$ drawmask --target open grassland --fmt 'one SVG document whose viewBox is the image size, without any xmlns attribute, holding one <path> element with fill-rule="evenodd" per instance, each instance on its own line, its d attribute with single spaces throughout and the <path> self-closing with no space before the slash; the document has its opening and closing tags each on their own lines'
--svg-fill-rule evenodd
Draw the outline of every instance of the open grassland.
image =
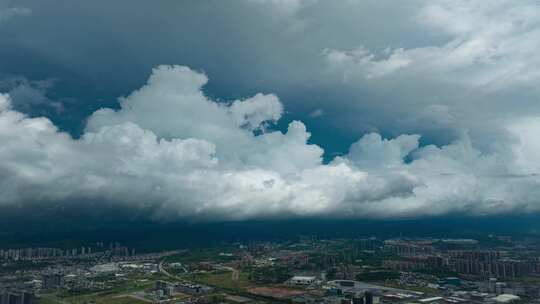
<svg viewBox="0 0 540 304">
<path fill-rule="evenodd" d="M 189 275 L 189 279 L 195 282 L 220 288 L 227 290 L 242 290 L 250 286 L 250 282 L 248 278 L 248 273 L 242 272 L 238 273 L 238 280 L 233 280 L 233 276 L 231 271 L 222 271 L 214 273 L 212 272 Z"/>
</svg>

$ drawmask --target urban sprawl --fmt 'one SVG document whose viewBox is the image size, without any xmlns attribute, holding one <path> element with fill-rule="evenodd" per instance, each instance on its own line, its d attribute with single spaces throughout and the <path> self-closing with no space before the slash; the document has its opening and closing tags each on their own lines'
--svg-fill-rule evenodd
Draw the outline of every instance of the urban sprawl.
<svg viewBox="0 0 540 304">
<path fill-rule="evenodd" d="M 393 303 L 540 303 L 540 240 L 536 238 L 489 235 L 480 239 L 418 238 L 400 238 L 382 239 L 371 237 L 348 239 L 324 239 L 306 236 L 294 241 L 231 243 L 202 248 L 194 248 L 157 252 L 140 252 L 119 243 L 96 243 L 74 248 L 0 248 L 0 304 L 67 303 L 183 303 L 299 303 L 358 304 Z"/>
</svg>

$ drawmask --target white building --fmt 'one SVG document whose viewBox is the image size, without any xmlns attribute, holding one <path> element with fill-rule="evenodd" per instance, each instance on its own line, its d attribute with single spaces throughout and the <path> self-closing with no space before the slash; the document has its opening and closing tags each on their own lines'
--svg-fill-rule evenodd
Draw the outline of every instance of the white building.
<svg viewBox="0 0 540 304">
<path fill-rule="evenodd" d="M 515 295 L 509 294 L 503 294 L 491 299 L 497 303 L 512 303 L 512 302 L 520 300 L 520 297 Z"/>
<path fill-rule="evenodd" d="M 97 273 L 110 273 L 119 271 L 119 268 L 117 263 L 109 263 L 105 264 L 101 264 L 94 266 L 90 268 L 90 271 Z"/>
<path fill-rule="evenodd" d="M 314 283 L 316 279 L 314 276 L 295 276 L 290 279 L 291 284 L 298 285 L 310 285 Z"/>
</svg>

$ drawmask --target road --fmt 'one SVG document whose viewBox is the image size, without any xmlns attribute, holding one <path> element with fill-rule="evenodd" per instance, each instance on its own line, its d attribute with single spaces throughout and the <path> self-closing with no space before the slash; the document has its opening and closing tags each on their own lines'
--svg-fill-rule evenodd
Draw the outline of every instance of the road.
<svg viewBox="0 0 540 304">
<path fill-rule="evenodd" d="M 220 267 L 215 267 L 218 269 L 231 271 L 231 279 L 234 281 L 238 281 L 239 277 L 239 270 L 232 267 L 226 266 L 218 266 Z"/>
<path fill-rule="evenodd" d="M 158 268 L 159 272 L 164 274 L 169 277 L 175 279 L 179 279 L 174 275 L 171 274 L 163 267 L 164 261 L 165 260 L 161 260 L 158 265 Z"/>
</svg>

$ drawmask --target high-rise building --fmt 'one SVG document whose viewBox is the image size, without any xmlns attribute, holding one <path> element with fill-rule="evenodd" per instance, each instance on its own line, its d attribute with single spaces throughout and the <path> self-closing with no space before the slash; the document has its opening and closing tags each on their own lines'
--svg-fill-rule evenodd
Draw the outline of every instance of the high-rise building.
<svg viewBox="0 0 540 304">
<path fill-rule="evenodd" d="M 351 304 L 352 302 L 350 298 L 342 298 L 341 300 L 341 304 Z"/>
<path fill-rule="evenodd" d="M 17 293 L 9 293 L 8 298 L 8 303 L 5 304 L 22 304 L 22 295 Z"/>
<path fill-rule="evenodd" d="M 34 293 L 30 292 L 23 291 L 21 295 L 22 297 L 22 299 L 21 304 L 33 304 L 36 302 Z"/>
<path fill-rule="evenodd" d="M 373 295 L 370 291 L 366 291 L 364 295 L 365 299 L 365 304 L 373 304 Z"/>
<path fill-rule="evenodd" d="M 63 288 L 64 286 L 64 278 L 63 274 L 57 273 L 51 273 L 47 274 L 44 274 L 43 277 L 42 284 L 42 288 L 47 290 L 50 289 Z"/>
<path fill-rule="evenodd" d="M 364 304 L 364 298 L 362 294 L 358 293 L 354 295 L 352 300 L 352 304 Z"/>
<path fill-rule="evenodd" d="M 4 291 L 0 293 L 0 304 L 4 304 L 9 303 L 9 293 Z"/>
<path fill-rule="evenodd" d="M 157 280 L 156 282 L 155 289 L 158 290 L 164 290 L 169 284 L 168 282 L 160 280 Z"/>
<path fill-rule="evenodd" d="M 22 291 L 23 292 L 15 291 L 5 291 L 1 293 L 0 294 L 0 304 L 32 304 L 36 303 L 34 294 L 32 292 Z"/>
<path fill-rule="evenodd" d="M 172 285 L 167 286 L 164 290 L 164 292 L 165 296 L 171 297 L 173 296 L 175 291 L 175 287 Z"/>
</svg>

